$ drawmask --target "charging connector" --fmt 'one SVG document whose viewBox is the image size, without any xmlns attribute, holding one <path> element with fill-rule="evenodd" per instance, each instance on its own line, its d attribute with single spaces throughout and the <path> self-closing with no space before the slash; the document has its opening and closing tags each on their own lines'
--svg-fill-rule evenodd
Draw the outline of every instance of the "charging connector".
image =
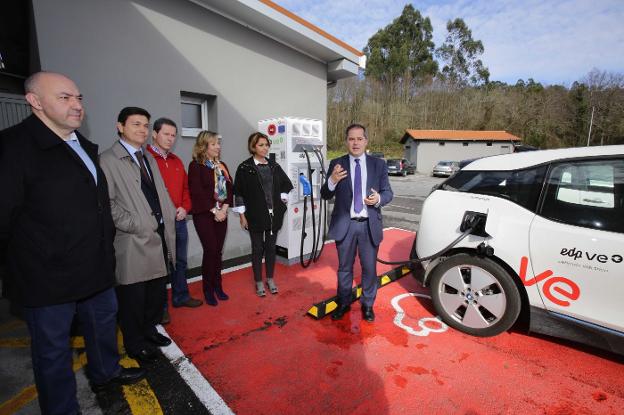
<svg viewBox="0 0 624 415">
<path fill-rule="evenodd" d="M 490 237 L 485 231 L 485 226 L 488 215 L 480 212 L 466 211 L 460 225 L 460 230 L 462 233 L 452 242 L 441 250 L 427 257 L 421 258 L 415 258 L 415 242 L 414 242 L 410 259 L 403 261 L 386 261 L 377 257 L 377 261 L 383 264 L 390 265 L 408 265 L 432 260 L 441 256 L 456 245 L 462 240 L 469 235 L 475 235 L 485 237 Z M 488 251 L 493 256 L 493 248 L 486 247 L 490 249 L 484 249 L 483 254 L 488 255 Z"/>
<path fill-rule="evenodd" d="M 472 229 L 470 234 L 478 236 L 487 237 L 490 235 L 485 231 L 485 227 L 487 220 L 487 214 L 479 212 L 470 211 L 466 211 L 462 219 L 460 226 L 460 231 L 463 232 L 469 229 Z"/>
</svg>

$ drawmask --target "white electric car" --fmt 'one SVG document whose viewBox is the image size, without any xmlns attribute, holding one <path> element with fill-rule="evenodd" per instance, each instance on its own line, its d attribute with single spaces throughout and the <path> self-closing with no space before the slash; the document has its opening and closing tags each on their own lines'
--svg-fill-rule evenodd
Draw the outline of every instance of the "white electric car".
<svg viewBox="0 0 624 415">
<path fill-rule="evenodd" d="M 423 283 L 430 287 L 436 311 L 447 324 L 463 332 L 478 336 L 493 336 L 511 328 L 516 322 L 523 321 L 529 330 L 581 342 L 624 354 L 624 145 L 538 151 L 495 156 L 476 160 L 447 180 L 429 195 L 424 203 L 416 244 L 418 258 L 425 258 L 442 250 L 469 228 L 473 228 L 469 235 L 439 257 L 424 263 Z"/>
</svg>

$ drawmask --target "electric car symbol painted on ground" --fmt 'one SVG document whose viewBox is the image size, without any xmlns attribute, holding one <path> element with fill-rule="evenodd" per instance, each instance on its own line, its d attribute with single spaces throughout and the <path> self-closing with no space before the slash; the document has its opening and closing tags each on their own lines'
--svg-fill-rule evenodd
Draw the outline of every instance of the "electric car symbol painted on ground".
<svg viewBox="0 0 624 415">
<path fill-rule="evenodd" d="M 624 313 L 621 306 L 624 287 L 624 145 L 539 151 L 495 156 L 474 161 L 435 189 L 424 202 L 416 246 L 418 257 L 423 258 L 439 251 L 464 231 L 466 219 L 482 221 L 470 234 L 441 256 L 426 263 L 423 283 L 431 287 L 432 300 L 439 315 L 451 327 L 476 336 L 492 336 L 507 330 L 520 321 L 527 323 L 529 330 L 566 338 L 624 354 Z"/>
</svg>

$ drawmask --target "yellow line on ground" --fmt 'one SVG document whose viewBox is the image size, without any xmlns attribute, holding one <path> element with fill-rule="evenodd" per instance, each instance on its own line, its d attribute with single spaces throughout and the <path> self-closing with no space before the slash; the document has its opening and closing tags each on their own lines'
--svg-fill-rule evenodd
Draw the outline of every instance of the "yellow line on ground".
<svg viewBox="0 0 624 415">
<path fill-rule="evenodd" d="M 7 348 L 25 348 L 30 346 L 30 337 L 21 337 L 17 338 L 8 338 L 0 339 L 0 347 Z M 84 338 L 81 336 L 77 336 L 71 338 L 70 344 L 72 348 L 76 349 L 85 347 Z"/>
<path fill-rule="evenodd" d="M 70 343 L 72 348 L 76 349 L 81 348 L 85 348 L 85 344 L 84 337 L 80 336 L 74 336 L 76 337 L 72 337 Z"/>
<path fill-rule="evenodd" d="M 123 385 L 123 393 L 125 398 L 128 403 L 133 415 L 162 415 L 163 412 L 157 399 L 147 380 L 144 379 L 134 385 Z M 120 364 L 125 367 L 138 367 L 137 362 L 133 359 L 124 356 L 120 361 Z"/>
<path fill-rule="evenodd" d="M 26 348 L 30 346 L 30 337 L 26 337 L 28 338 L 10 338 L 0 339 L 0 347 L 5 348 Z"/>
<path fill-rule="evenodd" d="M 0 404 L 0 415 L 12 415 L 35 399 L 38 395 L 35 385 L 29 385 L 12 398 Z M 78 355 L 73 361 L 73 368 L 74 372 L 80 370 L 87 363 L 86 354 L 83 352 Z"/>
<path fill-rule="evenodd" d="M 25 323 L 19 320 L 13 320 L 8 322 L 1 325 L 0 326 L 0 333 L 7 331 L 10 331 L 18 328 L 25 327 Z"/>
<path fill-rule="evenodd" d="M 14 414 L 37 397 L 37 391 L 35 385 L 31 385 L 21 390 L 17 395 L 1 404 L 0 405 L 0 415 L 10 415 Z"/>
<path fill-rule="evenodd" d="M 133 415 L 162 415 L 163 411 L 155 395 L 148 382 L 144 379 L 136 384 L 123 386 L 123 393 L 125 398 L 128 403 Z M 23 389 L 15 396 L 0 404 L 0 415 L 12 415 L 37 398 L 38 394 L 35 385 L 30 385 Z M 30 338 L 18 338 L 14 339 L 0 339 L 0 347 L 29 347 L 30 343 Z M 77 371 L 81 369 L 86 365 L 87 361 L 86 353 L 82 352 L 73 359 L 73 370 Z M 120 364 L 125 367 L 138 367 L 137 361 L 125 356 L 120 359 Z M 84 348 L 84 341 L 83 337 L 74 337 L 71 341 L 72 348 Z M 122 350 L 122 336 L 118 334 L 119 349 Z"/>
</svg>

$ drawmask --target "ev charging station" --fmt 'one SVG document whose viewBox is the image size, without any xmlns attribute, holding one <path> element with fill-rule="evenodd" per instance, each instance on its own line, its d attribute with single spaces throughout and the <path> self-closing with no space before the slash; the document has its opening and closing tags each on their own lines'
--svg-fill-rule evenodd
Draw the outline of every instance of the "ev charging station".
<svg viewBox="0 0 624 415">
<path fill-rule="evenodd" d="M 327 203 L 320 198 L 320 190 L 325 178 L 325 169 L 326 143 L 322 120 L 290 117 L 278 117 L 258 121 L 258 131 L 266 134 L 271 142 L 269 158 L 280 164 L 290 179 L 294 187 L 290 194 L 282 228 L 277 236 L 277 259 L 290 265 L 299 261 L 304 268 L 320 256 L 325 239 L 327 219 Z"/>
</svg>

